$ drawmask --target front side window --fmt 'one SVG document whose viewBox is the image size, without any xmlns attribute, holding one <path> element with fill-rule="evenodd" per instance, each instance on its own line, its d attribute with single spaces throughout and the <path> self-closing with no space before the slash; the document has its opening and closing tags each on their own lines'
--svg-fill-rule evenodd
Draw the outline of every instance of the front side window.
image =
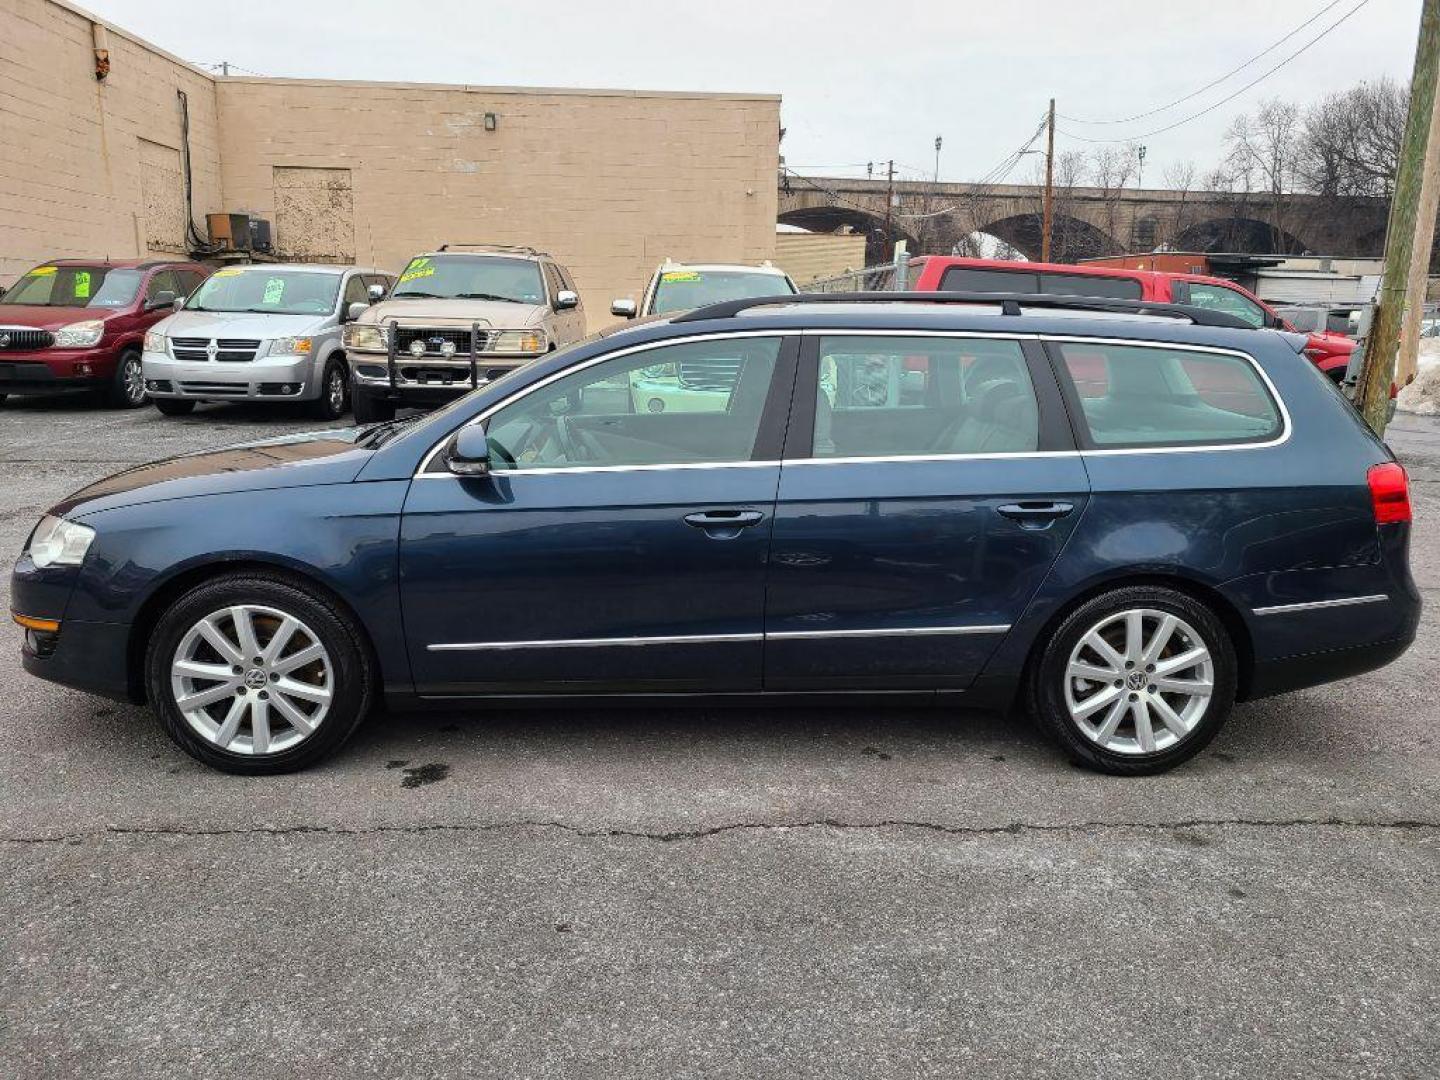
<svg viewBox="0 0 1440 1080">
<path fill-rule="evenodd" d="M 84 308 L 123 308 L 135 301 L 143 275 L 143 271 L 99 266 L 66 266 L 39 266 L 25 275 L 0 298 L 0 304 Z"/>
<path fill-rule="evenodd" d="M 187 302 L 186 309 L 218 312 L 301 315 L 306 314 L 320 315 L 333 313 L 339 292 L 341 279 L 339 274 L 304 270 L 278 269 L 257 265 L 249 267 L 231 267 L 216 271 Z"/>
<path fill-rule="evenodd" d="M 494 470 L 725 463 L 751 459 L 782 340 L 778 337 L 719 339 L 664 346 L 604 361 L 561 378 L 498 410 L 486 423 Z"/>
<path fill-rule="evenodd" d="M 1191 282 L 1188 286 L 1188 303 L 1194 306 L 1216 310 L 1238 317 L 1253 327 L 1263 327 L 1266 323 L 1266 312 L 1256 303 L 1236 291 L 1222 286 Z"/>
<path fill-rule="evenodd" d="M 169 293 L 172 297 L 184 295 L 177 276 L 173 271 L 162 270 L 153 275 L 146 289 L 146 304 L 154 303 L 162 293 Z"/>
<path fill-rule="evenodd" d="M 400 275 L 392 295 L 394 299 L 413 298 L 470 299 L 519 302 L 538 305 L 546 302 L 546 292 L 538 263 L 532 260 L 490 256 L 470 256 L 437 254 L 417 257 L 411 261 Z"/>
<path fill-rule="evenodd" d="M 1278 437 L 1283 427 L 1278 407 L 1252 363 L 1238 355 L 1142 346 L 1095 343 L 1064 343 L 1058 346 L 1065 370 L 1074 385 L 1091 442 L 1098 448 L 1133 448 L 1262 442 Z"/>
<path fill-rule="evenodd" d="M 812 453 L 814 457 L 918 456 L 1026 452 L 1038 449 L 1039 430 L 1037 400 L 1019 342 L 1007 340 L 915 337 L 835 336 L 820 339 L 815 425 Z"/>
<path fill-rule="evenodd" d="M 780 274 L 755 271 L 678 269 L 660 272 L 649 314 L 658 314 L 696 308 L 726 301 L 795 293 L 788 279 Z"/>
<path fill-rule="evenodd" d="M 343 301 L 343 310 L 347 312 L 351 303 L 370 304 L 370 299 L 368 293 L 368 289 L 365 279 L 359 274 L 350 276 L 346 284 Z"/>
</svg>

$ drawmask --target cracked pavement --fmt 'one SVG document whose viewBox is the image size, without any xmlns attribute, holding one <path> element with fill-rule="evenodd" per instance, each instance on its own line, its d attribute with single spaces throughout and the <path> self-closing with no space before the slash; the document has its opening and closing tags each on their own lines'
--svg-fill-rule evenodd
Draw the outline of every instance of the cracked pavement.
<svg viewBox="0 0 1440 1080">
<path fill-rule="evenodd" d="M 707 709 L 501 710 L 375 719 L 336 760 L 302 776 L 246 779 L 210 773 L 171 747 L 145 712 L 34 681 L 20 673 L 14 636 L 0 655 L 0 1073 L 22 1077 L 513 1077 L 1429 1076 L 1440 1061 L 1440 760 L 1434 687 L 1440 674 L 1440 422 L 1401 415 L 1390 436 L 1415 480 L 1415 573 L 1430 602 L 1418 644 L 1396 665 L 1358 680 L 1240 707 L 1208 753 L 1169 776 L 1121 781 L 1072 769 L 1024 722 L 922 709 Z M 12 401 L 0 409 L 0 550 L 14 553 L 43 509 L 84 482 L 161 454 L 315 426 L 280 414 L 215 405 L 184 419 L 90 410 L 76 401 Z"/>
</svg>

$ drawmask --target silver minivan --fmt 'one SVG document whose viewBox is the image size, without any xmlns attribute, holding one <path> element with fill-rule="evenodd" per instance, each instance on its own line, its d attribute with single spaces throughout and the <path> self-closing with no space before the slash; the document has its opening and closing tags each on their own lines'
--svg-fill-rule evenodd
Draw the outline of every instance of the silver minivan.
<svg viewBox="0 0 1440 1080">
<path fill-rule="evenodd" d="M 346 411 L 350 373 L 341 344 L 341 327 L 350 320 L 352 304 L 368 305 L 384 296 L 394 281 L 394 275 L 368 268 L 301 264 L 256 264 L 222 268 L 210 277 L 169 317 L 154 326 L 144 339 L 143 372 L 147 393 L 158 409 L 167 416 L 189 413 L 198 401 L 251 401 L 304 402 L 318 418 L 337 419 Z"/>
</svg>

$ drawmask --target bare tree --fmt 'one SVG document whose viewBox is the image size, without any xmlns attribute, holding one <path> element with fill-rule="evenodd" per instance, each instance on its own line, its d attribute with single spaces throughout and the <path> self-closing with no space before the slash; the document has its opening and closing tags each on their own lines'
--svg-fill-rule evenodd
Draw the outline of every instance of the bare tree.
<svg viewBox="0 0 1440 1080">
<path fill-rule="evenodd" d="M 1227 133 L 1227 164 L 1242 190 L 1263 192 L 1270 232 L 1269 251 L 1288 251 L 1294 246 L 1291 238 L 1299 229 L 1293 196 L 1299 186 L 1301 149 L 1303 141 L 1300 109 L 1292 103 L 1276 98 L 1264 100 L 1255 114 L 1236 117 Z"/>
<path fill-rule="evenodd" d="M 1332 198 L 1363 196 L 1390 197 L 1406 120 L 1409 88 L 1386 78 L 1372 82 L 1363 82 L 1345 91 L 1329 95 L 1306 110 L 1303 122 L 1303 136 L 1297 163 L 1299 179 L 1307 191 Z"/>
<path fill-rule="evenodd" d="M 1189 195 L 1194 190 L 1198 170 L 1194 162 L 1190 160 L 1172 163 L 1164 172 L 1166 187 L 1177 192 L 1178 196 L 1171 219 L 1161 231 L 1157 239 L 1162 247 L 1173 247 L 1189 225 L 1188 206 Z"/>
</svg>

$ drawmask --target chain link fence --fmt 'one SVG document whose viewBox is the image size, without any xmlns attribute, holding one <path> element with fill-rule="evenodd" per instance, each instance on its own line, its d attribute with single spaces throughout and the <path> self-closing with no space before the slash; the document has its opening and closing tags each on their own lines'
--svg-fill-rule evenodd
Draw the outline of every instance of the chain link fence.
<svg viewBox="0 0 1440 1080">
<path fill-rule="evenodd" d="M 891 262 L 850 271 L 838 275 L 809 282 L 799 286 L 802 292 L 825 293 L 874 292 L 903 291 L 909 287 L 907 262 Z M 897 284 L 897 267 L 901 278 Z"/>
</svg>

